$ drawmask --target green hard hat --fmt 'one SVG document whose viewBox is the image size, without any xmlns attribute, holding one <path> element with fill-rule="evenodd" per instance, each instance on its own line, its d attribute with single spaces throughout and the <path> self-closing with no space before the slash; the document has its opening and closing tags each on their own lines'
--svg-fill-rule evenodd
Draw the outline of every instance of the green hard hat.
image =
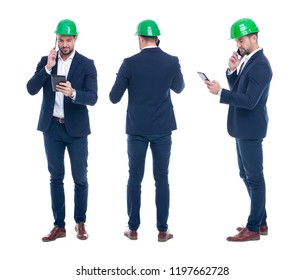
<svg viewBox="0 0 304 280">
<path fill-rule="evenodd" d="M 259 32 L 259 30 L 257 26 L 254 21 L 248 18 L 242 18 L 237 21 L 231 26 L 231 30 L 230 35 L 231 39 L 234 39 L 254 33 Z"/>
<path fill-rule="evenodd" d="M 148 36 L 158 36 L 160 35 L 160 31 L 157 24 L 152 20 L 148 20 L 150 19 L 146 20 L 145 20 L 139 23 L 137 27 L 137 31 L 136 31 L 135 35 Z"/>
<path fill-rule="evenodd" d="M 61 35 L 74 36 L 78 35 L 78 32 L 75 23 L 71 20 L 67 19 L 63 19 L 65 20 L 61 20 L 58 24 L 55 33 Z"/>
</svg>

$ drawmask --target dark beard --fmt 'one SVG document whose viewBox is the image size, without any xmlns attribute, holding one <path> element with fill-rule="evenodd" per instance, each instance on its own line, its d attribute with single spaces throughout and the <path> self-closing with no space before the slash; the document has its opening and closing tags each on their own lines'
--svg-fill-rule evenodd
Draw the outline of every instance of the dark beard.
<svg viewBox="0 0 304 280">
<path fill-rule="evenodd" d="M 248 49 L 246 50 L 245 51 L 245 55 L 249 55 L 251 53 Z"/>
<path fill-rule="evenodd" d="M 66 53 L 62 52 L 60 48 L 60 51 L 61 56 L 68 56 L 74 51 L 74 47 L 73 49 L 71 49 Z"/>
</svg>

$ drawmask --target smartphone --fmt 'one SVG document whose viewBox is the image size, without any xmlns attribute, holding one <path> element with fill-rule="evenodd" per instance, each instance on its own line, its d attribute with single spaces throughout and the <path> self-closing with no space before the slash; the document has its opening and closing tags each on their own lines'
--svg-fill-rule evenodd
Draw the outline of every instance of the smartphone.
<svg viewBox="0 0 304 280">
<path fill-rule="evenodd" d="M 197 71 L 198 75 L 205 81 L 205 80 L 209 81 L 209 78 L 202 72 Z"/>
<path fill-rule="evenodd" d="M 51 77 L 52 89 L 55 93 L 56 91 L 56 85 L 57 85 L 62 82 L 66 82 L 66 76 L 62 75 L 58 75 L 52 74 Z"/>
</svg>

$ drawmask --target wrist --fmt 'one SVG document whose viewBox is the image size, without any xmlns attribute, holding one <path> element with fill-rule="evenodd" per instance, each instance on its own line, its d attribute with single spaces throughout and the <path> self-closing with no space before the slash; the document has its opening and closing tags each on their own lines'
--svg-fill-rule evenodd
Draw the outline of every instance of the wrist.
<svg viewBox="0 0 304 280">
<path fill-rule="evenodd" d="M 48 74 L 52 74 L 51 73 L 52 68 L 49 68 L 46 64 L 45 69 L 45 70 Z"/>
<path fill-rule="evenodd" d="M 75 99 L 76 91 L 73 89 L 69 97 L 74 100 Z"/>
</svg>

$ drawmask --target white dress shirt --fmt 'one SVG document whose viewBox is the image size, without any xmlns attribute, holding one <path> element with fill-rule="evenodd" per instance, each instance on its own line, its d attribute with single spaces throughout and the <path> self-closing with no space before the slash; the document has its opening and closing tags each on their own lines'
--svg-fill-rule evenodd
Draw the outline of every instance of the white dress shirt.
<svg viewBox="0 0 304 280">
<path fill-rule="evenodd" d="M 60 52 L 58 55 L 57 75 L 65 75 L 66 77 L 67 78 L 72 61 L 75 54 L 75 49 L 72 54 L 64 61 L 60 55 Z M 64 118 L 64 95 L 60 92 L 56 91 L 55 101 L 53 113 L 53 116 L 60 118 Z M 50 74 L 51 74 L 51 71 L 48 71 L 46 67 L 45 66 L 46 71 Z"/>
</svg>

